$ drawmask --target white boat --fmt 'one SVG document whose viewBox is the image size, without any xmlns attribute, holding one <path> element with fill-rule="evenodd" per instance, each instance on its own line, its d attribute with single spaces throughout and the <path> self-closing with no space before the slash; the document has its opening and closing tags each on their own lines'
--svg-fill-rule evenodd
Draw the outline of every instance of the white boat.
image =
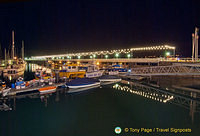
<svg viewBox="0 0 200 136">
<path fill-rule="evenodd" d="M 120 82 L 121 80 L 122 79 L 116 76 L 109 75 L 105 75 L 99 78 L 100 83 L 101 82 L 111 82 L 115 83 L 116 82 Z"/>
<path fill-rule="evenodd" d="M 20 71 L 22 72 L 14 73 L 3 73 L 3 77 L 6 77 L 10 79 L 10 78 L 15 79 L 16 79 L 24 74 L 24 71 Z"/>
<path fill-rule="evenodd" d="M 70 90 L 66 93 L 73 93 L 80 92 L 92 89 L 97 88 L 101 85 L 99 84 L 91 86 L 88 87 L 78 88 L 68 89 Z"/>
<path fill-rule="evenodd" d="M 87 78 L 77 78 L 79 79 L 75 79 L 67 83 L 66 84 L 69 89 L 82 88 L 96 86 L 100 85 L 100 82 L 98 80 Z"/>
<path fill-rule="evenodd" d="M 23 63 L 10 65 L 3 69 L 3 73 L 14 74 L 16 74 L 24 71 L 25 69 L 25 64 L 26 66 L 25 62 Z"/>
<path fill-rule="evenodd" d="M 120 79 L 99 79 L 100 82 L 120 82 L 122 80 Z"/>
<path fill-rule="evenodd" d="M 87 67 L 86 76 L 86 78 L 94 78 L 99 77 L 103 75 L 104 70 L 99 70 L 96 65 L 91 65 Z"/>
<path fill-rule="evenodd" d="M 89 78 L 94 78 L 102 76 L 104 71 L 102 70 L 97 70 L 99 71 L 87 72 L 86 73 L 86 77 Z"/>
<path fill-rule="evenodd" d="M 110 71 L 109 70 L 108 75 L 118 75 L 119 73 L 119 71 Z"/>
</svg>

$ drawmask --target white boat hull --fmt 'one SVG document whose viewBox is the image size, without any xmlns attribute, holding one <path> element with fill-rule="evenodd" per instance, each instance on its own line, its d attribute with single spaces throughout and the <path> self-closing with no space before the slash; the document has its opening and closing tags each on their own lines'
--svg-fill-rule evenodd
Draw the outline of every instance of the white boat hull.
<svg viewBox="0 0 200 136">
<path fill-rule="evenodd" d="M 50 90 L 40 91 L 40 94 L 44 94 L 56 92 L 56 89 L 48 89 Z"/>
<path fill-rule="evenodd" d="M 24 71 L 25 69 L 25 67 L 22 67 L 18 68 L 7 68 L 3 70 L 3 73 L 16 74 Z"/>
<path fill-rule="evenodd" d="M 67 87 L 73 89 L 78 88 L 82 88 L 89 87 L 93 86 L 100 85 L 100 82 L 96 82 L 96 83 L 85 85 L 73 86 L 69 86 Z"/>
<path fill-rule="evenodd" d="M 107 74 L 112 75 L 118 75 L 119 73 L 119 71 L 111 71 Z"/>
<path fill-rule="evenodd" d="M 120 82 L 122 80 L 120 79 L 99 79 L 100 82 Z"/>
<path fill-rule="evenodd" d="M 95 88 L 98 88 L 100 85 L 100 83 L 92 86 L 80 88 L 72 88 L 66 93 L 74 93 L 84 91 Z"/>
</svg>

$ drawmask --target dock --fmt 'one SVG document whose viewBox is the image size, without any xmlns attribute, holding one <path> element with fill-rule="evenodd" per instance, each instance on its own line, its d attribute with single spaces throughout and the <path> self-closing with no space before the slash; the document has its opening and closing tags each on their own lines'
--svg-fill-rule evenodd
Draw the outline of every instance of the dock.
<svg viewBox="0 0 200 136">
<path fill-rule="evenodd" d="M 42 86 L 32 87 L 27 88 L 19 89 L 12 88 L 8 94 L 7 96 L 17 95 L 18 94 L 23 93 L 27 93 L 38 90 L 41 88 L 50 86 L 54 86 L 58 87 L 66 84 L 65 83 L 65 82 L 61 83 L 55 83 L 51 85 Z"/>
</svg>

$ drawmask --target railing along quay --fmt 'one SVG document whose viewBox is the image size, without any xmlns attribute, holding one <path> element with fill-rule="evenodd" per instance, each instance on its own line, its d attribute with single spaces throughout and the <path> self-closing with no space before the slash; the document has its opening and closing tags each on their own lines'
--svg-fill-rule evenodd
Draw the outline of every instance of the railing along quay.
<svg viewBox="0 0 200 136">
<path fill-rule="evenodd" d="M 132 68 L 130 73 L 126 74 L 130 76 L 136 75 L 145 76 L 162 75 L 200 75 L 200 67 L 197 65 L 192 65 L 187 64 L 183 65 L 178 65 L 162 66 L 158 66 L 146 67 L 136 68 Z"/>
</svg>

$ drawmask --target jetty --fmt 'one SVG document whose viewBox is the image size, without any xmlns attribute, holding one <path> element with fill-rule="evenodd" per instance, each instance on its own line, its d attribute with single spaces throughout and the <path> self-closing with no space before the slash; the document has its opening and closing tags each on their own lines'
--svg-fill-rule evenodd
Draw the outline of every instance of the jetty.
<svg viewBox="0 0 200 136">
<path fill-rule="evenodd" d="M 19 89 L 12 88 L 8 94 L 7 96 L 9 96 L 21 94 L 27 93 L 40 92 L 38 90 L 41 88 L 45 87 L 54 86 L 57 88 L 61 86 L 65 85 L 65 82 L 61 83 L 54 83 L 51 85 L 40 86 L 32 87 L 25 88 Z"/>
</svg>

